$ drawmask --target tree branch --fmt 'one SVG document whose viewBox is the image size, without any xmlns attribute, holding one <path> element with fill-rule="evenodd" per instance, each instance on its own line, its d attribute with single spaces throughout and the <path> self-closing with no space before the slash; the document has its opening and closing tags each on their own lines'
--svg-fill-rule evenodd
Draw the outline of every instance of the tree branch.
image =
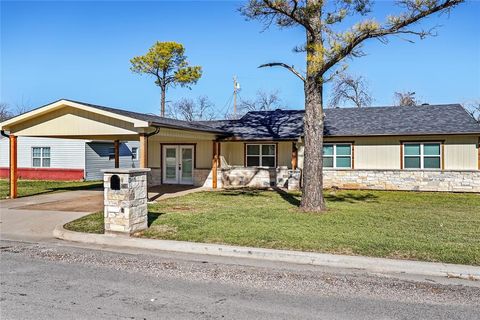
<svg viewBox="0 0 480 320">
<path fill-rule="evenodd" d="M 279 66 L 287 69 L 297 76 L 299 78 L 305 83 L 306 80 L 305 77 L 292 66 L 288 65 L 284 63 L 278 62 L 272 62 L 274 63 L 269 63 L 260 65 L 258 68 L 268 67 L 272 67 Z"/>
<path fill-rule="evenodd" d="M 455 6 L 463 2 L 465 0 L 444 0 L 442 3 L 434 6 L 428 6 L 427 9 L 422 9 L 418 8 L 409 15 L 401 16 L 394 19 L 392 18 L 390 23 L 383 27 L 376 25 L 361 24 L 357 26 L 357 30 L 353 31 L 354 35 L 349 39 L 347 44 L 339 50 L 326 62 L 322 68 L 321 73 L 324 73 L 341 60 L 349 55 L 364 41 L 371 38 L 379 38 L 380 40 L 387 35 L 410 34 L 416 35 L 423 38 L 429 34 L 429 32 L 423 31 L 416 31 L 404 29 L 408 26 L 414 24 L 423 18 L 430 15 Z M 374 23 L 371 20 L 370 23 Z"/>
</svg>

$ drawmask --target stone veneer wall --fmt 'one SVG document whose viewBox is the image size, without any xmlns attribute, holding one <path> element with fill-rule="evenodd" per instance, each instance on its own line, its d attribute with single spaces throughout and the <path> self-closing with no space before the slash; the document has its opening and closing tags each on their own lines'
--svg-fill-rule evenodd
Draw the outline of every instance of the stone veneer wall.
<svg viewBox="0 0 480 320">
<path fill-rule="evenodd" d="M 231 168 L 222 168 L 219 170 L 220 174 L 219 180 L 223 188 L 234 187 L 246 187 L 263 188 L 275 186 L 278 187 L 287 187 L 289 174 L 288 167 L 268 168 L 242 167 L 233 167 Z"/>
<path fill-rule="evenodd" d="M 324 185 L 326 188 L 335 187 L 347 189 L 365 189 L 388 190 L 430 191 L 469 192 L 480 192 L 480 171 L 459 171 L 447 170 L 443 171 L 417 170 L 356 170 L 324 170 Z"/>
<path fill-rule="evenodd" d="M 152 171 L 148 172 L 147 177 L 148 186 L 150 187 L 151 186 L 161 185 L 161 180 L 162 170 L 159 168 L 151 168 L 151 170 Z"/>
<path fill-rule="evenodd" d="M 105 170 L 104 177 L 104 219 L 105 233 L 124 234 L 128 235 L 147 228 L 148 218 L 147 199 L 147 171 L 150 169 L 113 169 L 109 170 Z M 113 176 L 118 176 L 119 180 L 119 189 L 113 189 L 111 180 Z"/>
</svg>

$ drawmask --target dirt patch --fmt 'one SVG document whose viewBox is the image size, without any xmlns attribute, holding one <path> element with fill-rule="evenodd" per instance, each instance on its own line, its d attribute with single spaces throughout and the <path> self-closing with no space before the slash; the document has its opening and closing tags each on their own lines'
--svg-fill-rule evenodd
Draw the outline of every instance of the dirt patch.
<svg viewBox="0 0 480 320">
<path fill-rule="evenodd" d="M 17 207 L 13 209 L 35 210 L 56 211 L 87 212 L 95 212 L 103 210 L 103 193 L 96 195 L 79 197 L 74 199 L 40 203 L 21 207 Z"/>
</svg>

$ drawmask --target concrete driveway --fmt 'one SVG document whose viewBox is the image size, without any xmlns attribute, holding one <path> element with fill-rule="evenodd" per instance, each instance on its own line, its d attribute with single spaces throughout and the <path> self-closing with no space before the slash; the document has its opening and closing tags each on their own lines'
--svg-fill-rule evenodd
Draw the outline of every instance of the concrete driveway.
<svg viewBox="0 0 480 320">
<path fill-rule="evenodd" d="M 75 191 L 47 194 L 0 201 L 0 239 L 5 240 L 36 241 L 55 241 L 52 233 L 56 225 L 63 224 L 93 212 L 97 212 L 103 209 L 103 190 L 86 190 L 84 191 Z"/>
</svg>

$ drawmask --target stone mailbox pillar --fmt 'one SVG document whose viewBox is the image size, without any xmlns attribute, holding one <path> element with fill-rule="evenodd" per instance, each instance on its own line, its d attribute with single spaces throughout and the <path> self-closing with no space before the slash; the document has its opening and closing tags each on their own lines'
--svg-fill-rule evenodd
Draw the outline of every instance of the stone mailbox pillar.
<svg viewBox="0 0 480 320">
<path fill-rule="evenodd" d="M 106 234 L 117 234 L 129 235 L 148 228 L 148 214 L 147 203 L 148 199 L 147 188 L 147 174 L 150 170 L 149 168 L 143 169 L 131 168 L 120 169 L 108 169 L 102 170 L 104 173 L 104 222 Z"/>
</svg>

